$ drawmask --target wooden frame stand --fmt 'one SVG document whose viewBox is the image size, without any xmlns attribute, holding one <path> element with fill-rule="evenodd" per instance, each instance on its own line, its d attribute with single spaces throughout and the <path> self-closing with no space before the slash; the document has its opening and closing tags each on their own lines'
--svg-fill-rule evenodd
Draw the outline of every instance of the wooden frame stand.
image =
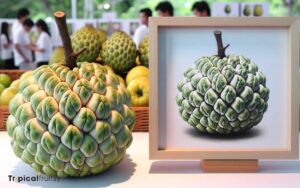
<svg viewBox="0 0 300 188">
<path fill-rule="evenodd" d="M 258 160 L 256 159 L 245 160 L 231 159 L 226 160 L 224 159 L 207 159 L 202 161 L 201 162 L 201 166 L 203 171 L 206 172 L 215 172 L 220 173 L 225 172 L 229 172 L 233 173 L 238 172 L 257 172 L 258 170 Z"/>
</svg>

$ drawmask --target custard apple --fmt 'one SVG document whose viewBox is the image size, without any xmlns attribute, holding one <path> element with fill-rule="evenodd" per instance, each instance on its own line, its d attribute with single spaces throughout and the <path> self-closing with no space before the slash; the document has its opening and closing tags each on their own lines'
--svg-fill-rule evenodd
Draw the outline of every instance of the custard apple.
<svg viewBox="0 0 300 188">
<path fill-rule="evenodd" d="M 76 58 L 78 62 L 83 62 L 85 61 L 90 62 L 94 62 L 98 56 L 99 53 L 101 48 L 100 37 L 97 29 L 90 25 L 87 25 L 76 31 L 72 37 L 72 45 L 74 52 L 78 52 L 84 48 L 86 48 L 86 50 Z"/>
<path fill-rule="evenodd" d="M 114 33 L 113 33 L 109 39 L 104 42 L 103 47 L 101 53 L 101 57 L 103 61 L 104 64 L 108 65 L 113 68 L 113 69 L 117 74 L 121 74 L 125 73 L 135 66 L 135 61 L 137 54 L 136 46 L 134 42 L 125 32 L 119 31 Z"/>
<path fill-rule="evenodd" d="M 248 130 L 259 123 L 262 119 L 268 107 L 269 90 L 266 85 L 266 78 L 263 73 L 258 70 L 258 66 L 248 58 L 240 55 L 231 55 L 221 58 L 216 55 L 208 57 L 202 57 L 195 61 L 195 67 L 186 70 L 184 74 L 184 79 L 179 82 L 178 87 L 179 92 L 176 97 L 176 101 L 182 118 L 200 132 L 216 134 L 225 134 L 236 133 Z"/>
<path fill-rule="evenodd" d="M 141 64 L 148 67 L 149 65 L 149 54 L 148 39 L 148 34 L 142 41 L 139 47 L 139 52 L 140 56 L 139 57 Z"/>
<path fill-rule="evenodd" d="M 52 176 L 66 177 L 69 176 L 85 176 L 100 173 L 110 168 L 120 162 L 125 155 L 126 150 L 130 145 L 132 141 L 132 131 L 135 121 L 135 114 L 130 107 L 130 103 L 131 97 L 124 85 L 119 83 L 117 76 L 113 73 L 108 71 L 104 66 L 94 63 L 82 62 L 80 68 L 76 67 L 72 70 L 63 65 L 57 64 L 46 66 L 42 66 L 35 70 L 32 77 L 22 82 L 19 87 L 19 92 L 12 100 L 9 105 L 9 109 L 10 115 L 7 121 L 7 127 L 8 133 L 12 140 L 11 143 L 14 153 L 26 163 L 39 172 Z"/>
</svg>

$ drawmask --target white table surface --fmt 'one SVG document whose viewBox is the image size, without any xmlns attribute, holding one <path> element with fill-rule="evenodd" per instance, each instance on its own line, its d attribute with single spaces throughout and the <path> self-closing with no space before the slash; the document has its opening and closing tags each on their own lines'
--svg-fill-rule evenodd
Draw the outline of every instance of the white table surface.
<svg viewBox="0 0 300 188">
<path fill-rule="evenodd" d="M 119 165 L 103 174 L 89 177 L 75 179 L 75 178 L 62 179 L 58 182 L 41 181 L 35 182 L 31 181 L 18 183 L 9 181 L 8 175 L 19 176 L 36 176 L 35 171 L 14 155 L 9 143 L 10 139 L 6 132 L 0 132 L 0 188 L 13 187 L 28 187 L 63 188 L 61 187 L 78 188 L 115 187 L 127 188 L 125 187 L 136 188 L 134 187 L 144 188 L 148 187 L 155 188 L 171 188 L 178 187 L 191 188 L 195 187 L 200 188 L 210 188 L 219 187 L 224 188 L 228 187 L 233 188 L 244 188 L 248 187 L 255 188 L 300 188 L 300 161 L 260 161 L 260 171 L 257 173 L 205 173 L 201 170 L 199 161 L 152 161 L 148 160 L 148 133 L 134 133 L 134 140 L 131 146 L 127 151 L 128 154 Z"/>
</svg>

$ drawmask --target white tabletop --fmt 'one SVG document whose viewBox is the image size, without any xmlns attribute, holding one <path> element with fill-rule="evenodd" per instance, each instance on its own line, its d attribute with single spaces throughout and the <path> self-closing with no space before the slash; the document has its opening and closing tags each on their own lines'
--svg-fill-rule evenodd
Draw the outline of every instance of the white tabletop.
<svg viewBox="0 0 300 188">
<path fill-rule="evenodd" d="M 134 141 L 127 151 L 128 155 L 123 160 L 120 164 L 103 174 L 78 179 L 74 178 L 60 179 L 60 181 L 41 181 L 35 182 L 31 181 L 18 183 L 10 181 L 8 175 L 17 176 L 37 176 L 34 170 L 14 155 L 10 146 L 10 139 L 6 132 L 0 132 L 0 187 L 46 187 L 63 188 L 61 187 L 78 188 L 115 187 L 127 188 L 125 187 L 136 188 L 134 187 L 144 188 L 148 187 L 155 188 L 171 188 L 178 187 L 191 188 L 195 187 L 200 188 L 210 188 L 219 187 L 224 188 L 228 187 L 233 188 L 243 188 L 247 187 L 256 188 L 264 188 L 268 187 L 277 188 L 300 188 L 300 161 L 260 161 L 260 171 L 257 173 L 203 173 L 200 168 L 200 161 L 152 161 L 148 160 L 148 133 L 134 133 Z M 48 177 L 43 175 L 44 179 Z"/>
</svg>

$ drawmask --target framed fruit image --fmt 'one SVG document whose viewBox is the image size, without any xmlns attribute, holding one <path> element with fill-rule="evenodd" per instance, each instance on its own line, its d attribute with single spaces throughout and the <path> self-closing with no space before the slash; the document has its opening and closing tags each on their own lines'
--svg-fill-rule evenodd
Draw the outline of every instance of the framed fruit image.
<svg viewBox="0 0 300 188">
<path fill-rule="evenodd" d="M 299 59 L 298 20 L 294 18 L 151 18 L 150 23 L 149 47 L 150 85 L 150 125 L 150 159 L 294 159 L 298 158 L 299 117 L 298 112 L 298 66 Z"/>
</svg>

